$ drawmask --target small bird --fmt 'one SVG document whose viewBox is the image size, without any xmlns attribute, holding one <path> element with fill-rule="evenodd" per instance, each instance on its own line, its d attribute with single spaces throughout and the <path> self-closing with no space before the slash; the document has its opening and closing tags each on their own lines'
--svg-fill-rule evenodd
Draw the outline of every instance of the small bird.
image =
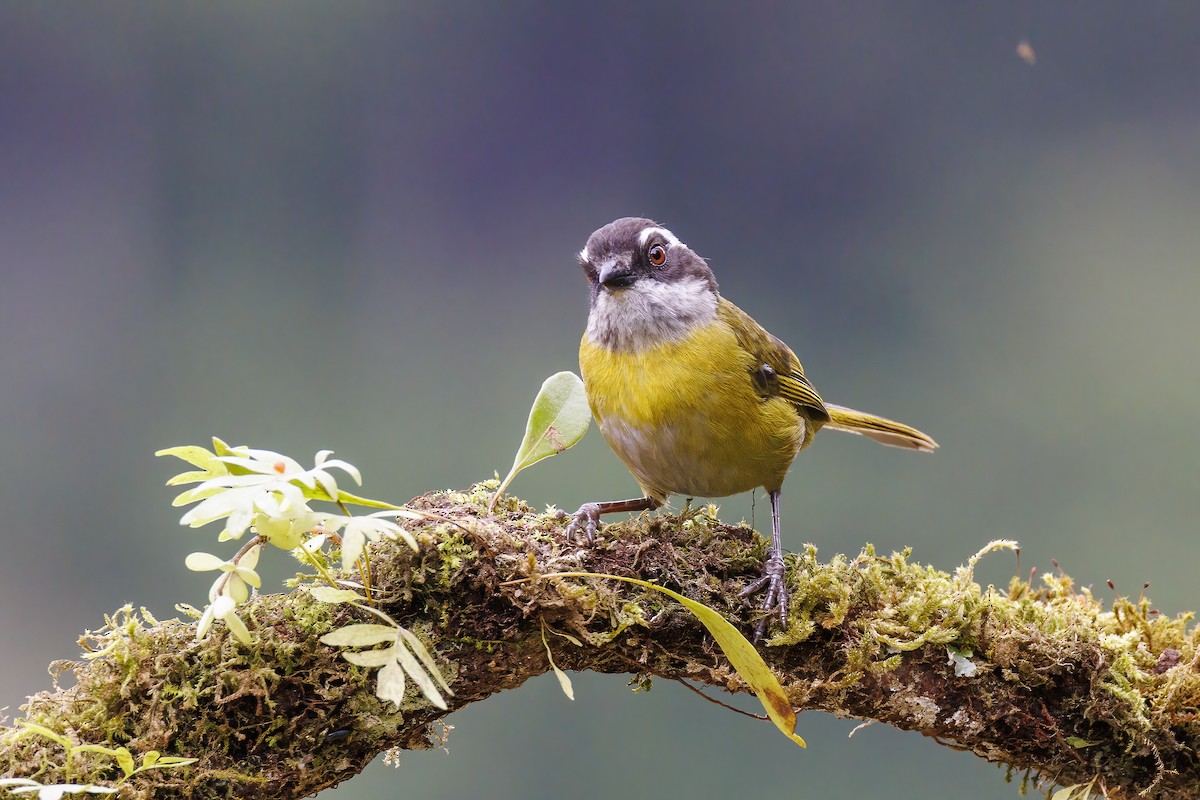
<svg viewBox="0 0 1200 800">
<path fill-rule="evenodd" d="M 824 402 L 807 378 L 794 352 L 721 294 L 709 265 L 670 231 L 647 218 L 620 218 L 592 233 L 578 257 L 590 286 L 590 312 L 580 348 L 580 365 L 590 409 L 608 443 L 631 471 L 644 495 L 636 499 L 584 503 L 574 515 L 567 535 L 583 531 L 591 544 L 601 514 L 658 509 L 672 495 L 723 497 L 763 487 L 770 497 L 773 536 L 762 576 L 742 592 L 744 598 L 766 588 L 763 615 L 754 633 L 760 639 L 769 617 L 776 613 L 786 626 L 788 602 L 780 533 L 780 490 L 793 460 L 822 427 L 855 433 L 885 444 L 929 453 L 939 445 L 923 432 L 892 420 Z"/>
</svg>

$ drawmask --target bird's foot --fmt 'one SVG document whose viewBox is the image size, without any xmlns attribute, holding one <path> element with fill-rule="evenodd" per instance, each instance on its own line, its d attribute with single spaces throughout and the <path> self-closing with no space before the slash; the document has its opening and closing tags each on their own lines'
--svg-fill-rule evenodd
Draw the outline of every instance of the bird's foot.
<svg viewBox="0 0 1200 800">
<path fill-rule="evenodd" d="M 681 526 L 685 523 L 696 518 L 705 512 L 706 508 L 703 504 L 693 507 L 693 498 L 690 497 L 686 499 L 684 507 L 680 512 L 678 518 Z"/>
<path fill-rule="evenodd" d="M 785 565 L 781 555 L 771 555 L 764 564 L 763 575 L 739 593 L 739 597 L 746 598 L 765 588 L 766 594 L 761 608 L 764 614 L 755 625 L 754 634 L 754 642 L 760 641 L 766 631 L 768 623 L 772 616 L 778 615 L 781 626 L 786 627 L 788 619 L 788 604 L 789 598 L 785 580 Z"/>
<path fill-rule="evenodd" d="M 582 528 L 589 547 L 594 544 L 595 536 L 601 512 L 600 503 L 590 502 L 582 505 L 572 516 L 572 520 L 566 530 L 568 541 L 573 541 Z"/>
</svg>

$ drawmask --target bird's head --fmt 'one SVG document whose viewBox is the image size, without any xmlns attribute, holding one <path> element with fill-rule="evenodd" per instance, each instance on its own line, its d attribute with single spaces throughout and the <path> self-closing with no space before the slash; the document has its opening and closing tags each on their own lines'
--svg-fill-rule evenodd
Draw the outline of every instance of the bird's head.
<svg viewBox="0 0 1200 800">
<path fill-rule="evenodd" d="M 639 350 L 684 336 L 696 326 L 710 322 L 715 316 L 718 299 L 716 280 L 707 263 L 668 230 L 649 219 L 628 217 L 616 220 L 595 231 L 579 254 L 579 260 L 591 287 L 591 306 L 587 334 L 594 343 L 621 350 Z"/>
</svg>

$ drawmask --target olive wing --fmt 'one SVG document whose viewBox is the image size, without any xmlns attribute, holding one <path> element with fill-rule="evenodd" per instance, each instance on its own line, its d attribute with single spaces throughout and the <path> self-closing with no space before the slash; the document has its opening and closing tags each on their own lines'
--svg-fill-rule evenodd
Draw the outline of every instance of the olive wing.
<svg viewBox="0 0 1200 800">
<path fill-rule="evenodd" d="M 765 397 L 779 396 L 790 402 L 804 419 L 814 422 L 827 422 L 831 418 L 820 396 L 805 376 L 799 360 L 787 345 L 767 331 L 752 318 L 732 303 L 722 298 L 718 306 L 717 315 L 734 333 L 740 346 L 752 355 L 754 365 L 748 376 L 759 393 Z"/>
</svg>

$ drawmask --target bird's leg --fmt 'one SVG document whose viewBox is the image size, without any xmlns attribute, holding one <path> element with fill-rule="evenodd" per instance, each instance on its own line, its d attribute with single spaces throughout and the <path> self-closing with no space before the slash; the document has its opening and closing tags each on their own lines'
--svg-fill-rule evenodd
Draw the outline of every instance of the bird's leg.
<svg viewBox="0 0 1200 800">
<path fill-rule="evenodd" d="M 738 596 L 745 598 L 766 587 L 766 594 L 762 607 L 765 614 L 755 625 L 754 640 L 759 641 L 765 632 L 768 620 L 774 613 L 778 613 L 781 625 L 786 627 L 789 600 L 785 580 L 785 568 L 782 551 L 779 508 L 780 494 L 779 490 L 770 490 L 769 495 L 772 513 L 772 538 L 762 577 L 742 590 Z"/>
<path fill-rule="evenodd" d="M 611 513 L 653 510 L 661 506 L 661 501 L 648 497 L 627 500 L 584 503 L 575 513 L 566 531 L 568 539 L 573 539 L 582 526 L 589 546 L 593 544 L 600 515 Z"/>
<path fill-rule="evenodd" d="M 694 498 L 688 497 L 685 502 L 684 508 L 681 511 L 678 518 L 680 526 L 705 512 L 706 507 L 702 505 L 694 507 L 692 505 Z"/>
</svg>

